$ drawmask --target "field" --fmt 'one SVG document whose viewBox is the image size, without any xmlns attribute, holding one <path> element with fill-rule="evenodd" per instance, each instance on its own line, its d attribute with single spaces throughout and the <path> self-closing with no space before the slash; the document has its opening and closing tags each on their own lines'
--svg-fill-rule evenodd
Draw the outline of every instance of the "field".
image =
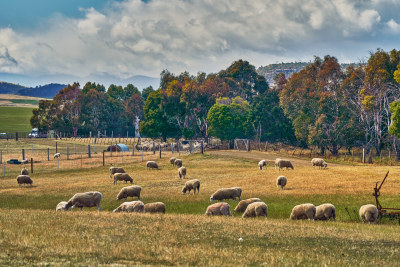
<svg viewBox="0 0 400 267">
<path fill-rule="evenodd" d="M 28 132 L 33 129 L 30 125 L 30 119 L 32 115 L 32 108 L 22 107 L 4 107 L 0 106 L 0 132 L 8 133 L 23 132 Z"/>
<path fill-rule="evenodd" d="M 151 153 L 145 154 L 143 161 L 140 155 L 125 158 L 123 163 L 117 158 L 107 158 L 106 166 L 88 162 L 83 169 L 79 169 L 79 158 L 70 160 L 62 159 L 63 168 L 59 171 L 54 168 L 56 161 L 46 159 L 37 164 L 32 178 L 34 182 L 34 187 L 17 187 L 14 172 L 0 178 L 0 265 L 45 265 L 49 264 L 76 265 L 114 264 L 131 265 L 272 265 L 342 265 L 346 266 L 363 265 L 398 265 L 400 261 L 400 228 L 396 221 L 384 220 L 372 225 L 363 225 L 354 214 L 362 204 L 375 203 L 372 194 L 375 182 L 380 181 L 389 169 L 390 174 L 381 191 L 381 201 L 384 206 L 400 207 L 400 168 L 393 166 L 329 163 L 327 170 L 312 169 L 308 159 L 292 158 L 295 170 L 275 170 L 272 163 L 275 158 L 288 156 L 262 152 L 208 151 L 204 154 L 181 155 L 188 172 L 188 179 L 198 178 L 201 182 L 200 195 L 182 195 L 180 191 L 186 180 L 179 180 L 176 169 L 169 165 L 170 152 L 165 152 L 162 159 Z M 217 188 L 239 186 L 243 189 L 242 199 L 259 196 L 268 206 L 268 218 L 242 219 L 240 214 L 232 212 L 234 216 L 226 218 L 207 217 L 203 215 L 208 205 L 210 196 Z M 125 184 L 113 185 L 108 173 L 111 160 L 115 165 L 122 166 L 134 179 L 134 183 L 142 187 L 142 199 L 144 203 L 162 201 L 167 205 L 167 215 L 136 214 L 115 214 L 111 212 L 123 201 L 115 201 L 116 194 Z M 307 202 L 317 205 L 328 202 L 335 204 L 337 211 L 337 222 L 299 221 L 288 221 L 292 206 Z M 56 214 L 55 207 L 58 202 L 69 199 L 74 193 L 95 190 L 103 193 L 102 210 L 99 214 L 94 208 Z M 278 175 L 285 175 L 288 179 L 287 191 L 276 190 L 275 180 Z M 145 170 L 145 160 L 158 160 L 161 170 Z M 260 171 L 256 165 L 261 158 L 269 161 L 267 170 Z M 228 202 L 233 210 L 237 202 L 230 200 Z M 350 218 L 345 209 L 351 211 Z"/>
</svg>

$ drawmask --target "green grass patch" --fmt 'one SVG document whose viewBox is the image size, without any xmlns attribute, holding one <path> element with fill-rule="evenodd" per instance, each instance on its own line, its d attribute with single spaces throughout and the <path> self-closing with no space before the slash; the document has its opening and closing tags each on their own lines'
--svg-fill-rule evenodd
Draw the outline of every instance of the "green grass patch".
<svg viewBox="0 0 400 267">
<path fill-rule="evenodd" d="M 29 99 L 1 99 L 0 97 L 0 101 L 9 101 L 16 104 L 26 104 L 37 105 L 39 104 L 39 100 Z"/>
<path fill-rule="evenodd" d="M 0 132 L 10 133 L 19 132 L 28 132 L 33 128 L 30 124 L 30 119 L 32 116 L 32 108 L 16 107 L 0 107 Z"/>
</svg>

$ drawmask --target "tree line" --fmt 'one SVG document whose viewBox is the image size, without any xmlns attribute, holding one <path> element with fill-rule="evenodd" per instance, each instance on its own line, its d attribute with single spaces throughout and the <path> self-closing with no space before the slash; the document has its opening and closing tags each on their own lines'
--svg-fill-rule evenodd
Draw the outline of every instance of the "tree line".
<svg viewBox="0 0 400 267">
<path fill-rule="evenodd" d="M 351 149 L 356 146 L 363 146 L 368 152 L 373 148 L 379 154 L 382 149 L 392 147 L 400 156 L 398 139 L 400 135 L 400 93 L 399 89 L 400 77 L 400 51 L 393 50 L 388 52 L 379 49 L 370 54 L 368 61 L 363 64 L 352 65 L 343 69 L 336 58 L 328 55 L 323 58 L 316 57 L 308 66 L 287 79 L 282 72 L 274 77 L 275 85 L 270 88 L 264 76 L 258 74 L 254 66 L 247 61 L 239 60 L 232 63 L 228 68 L 217 73 L 192 75 L 187 72 L 176 75 L 166 70 L 161 73 L 160 86 L 156 91 L 152 87 L 144 88 L 141 93 L 132 83 L 125 87 L 112 85 L 106 90 L 103 85 L 88 82 L 82 89 L 77 82 L 63 89 L 51 100 L 40 101 L 39 108 L 33 110 L 31 121 L 32 126 L 44 131 L 51 129 L 75 136 L 99 131 L 123 135 L 128 131 L 152 138 L 206 138 L 213 136 L 226 140 L 232 141 L 236 138 L 250 138 L 262 141 L 291 143 L 302 147 L 317 146 L 322 154 L 327 150 L 336 155 L 341 148 Z"/>
</svg>

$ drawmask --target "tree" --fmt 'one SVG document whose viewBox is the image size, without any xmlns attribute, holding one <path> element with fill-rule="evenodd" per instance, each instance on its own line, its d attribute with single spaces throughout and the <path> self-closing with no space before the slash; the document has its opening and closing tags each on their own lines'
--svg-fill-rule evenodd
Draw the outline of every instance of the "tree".
<svg viewBox="0 0 400 267">
<path fill-rule="evenodd" d="M 142 90 L 142 94 L 141 94 L 144 102 L 145 100 L 146 102 L 148 95 L 152 92 L 154 92 L 154 90 L 152 86 L 148 86 L 150 87 L 145 88 Z"/>
<path fill-rule="evenodd" d="M 32 109 L 33 115 L 30 120 L 30 123 L 33 128 L 38 128 L 39 131 L 47 131 L 53 128 L 54 120 L 55 122 L 56 107 L 53 103 L 52 100 L 41 100 L 40 99 L 38 108 Z"/>
</svg>

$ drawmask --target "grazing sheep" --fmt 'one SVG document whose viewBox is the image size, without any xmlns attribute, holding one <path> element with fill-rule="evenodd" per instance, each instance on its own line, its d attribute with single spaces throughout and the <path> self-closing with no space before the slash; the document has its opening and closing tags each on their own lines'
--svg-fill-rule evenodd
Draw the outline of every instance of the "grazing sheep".
<svg viewBox="0 0 400 267">
<path fill-rule="evenodd" d="M 117 181 L 125 181 L 125 183 L 130 182 L 131 184 L 133 183 L 133 179 L 128 175 L 130 174 L 124 173 L 115 173 L 114 176 L 114 184 L 117 184 Z"/>
<path fill-rule="evenodd" d="M 22 161 L 21 159 L 21 164 L 26 164 L 30 161 L 27 159 L 23 159 Z"/>
<path fill-rule="evenodd" d="M 182 189 L 182 194 L 185 194 L 187 190 L 188 192 L 189 190 L 189 195 L 191 190 L 194 190 L 194 195 L 196 191 L 196 188 L 198 193 L 199 193 L 200 185 L 200 181 L 198 179 L 194 179 L 186 182 L 184 187 Z"/>
<path fill-rule="evenodd" d="M 173 167 L 174 165 L 174 163 L 176 159 L 176 157 L 171 157 L 170 159 L 170 163 Z"/>
<path fill-rule="evenodd" d="M 98 211 L 100 211 L 101 207 L 100 208 L 100 203 L 103 197 L 103 196 L 100 192 L 96 191 L 89 191 L 91 192 L 79 193 L 75 194 L 67 203 L 62 209 L 67 210 L 71 207 L 73 210 L 75 207 L 79 207 L 82 210 L 83 207 L 94 207 L 96 206 Z"/>
<path fill-rule="evenodd" d="M 251 217 L 255 217 L 262 216 L 267 217 L 268 212 L 268 208 L 266 204 L 263 202 L 255 202 L 248 205 L 243 215 L 242 214 L 242 218 Z"/>
<path fill-rule="evenodd" d="M 116 199 L 117 201 L 123 199 L 123 198 L 127 199 L 129 197 L 137 197 L 139 201 L 140 199 L 141 187 L 136 185 L 132 185 L 132 186 L 123 187 L 118 194 Z"/>
<path fill-rule="evenodd" d="M 336 217 L 335 206 L 329 203 L 325 203 L 316 207 L 316 211 L 315 220 L 330 220 L 330 218 L 333 218 L 333 220 L 336 220 Z"/>
<path fill-rule="evenodd" d="M 61 154 L 59 153 L 55 153 L 53 159 L 58 158 L 62 157 L 61 156 Z"/>
<path fill-rule="evenodd" d="M 111 166 L 109 169 L 110 174 L 110 178 L 112 178 L 112 176 L 116 173 L 126 173 L 124 169 L 120 167 L 115 167 Z"/>
<path fill-rule="evenodd" d="M 17 178 L 18 185 L 21 186 L 21 184 L 24 184 L 24 186 L 27 184 L 33 185 L 33 182 L 29 175 L 18 175 Z"/>
<path fill-rule="evenodd" d="M 275 170 L 277 168 L 278 164 L 281 159 L 280 158 L 276 158 L 274 163 L 275 165 Z"/>
<path fill-rule="evenodd" d="M 129 202 L 123 202 L 120 206 L 113 210 L 113 212 L 129 212 L 127 213 L 134 212 L 143 213 L 144 211 L 144 203 L 141 201 L 133 201 Z"/>
<path fill-rule="evenodd" d="M 266 168 L 267 166 L 266 160 L 261 160 L 258 164 L 258 165 L 261 171 L 262 170 L 263 170 L 264 165 Z"/>
<path fill-rule="evenodd" d="M 279 172 L 280 170 L 281 169 L 286 167 L 287 170 L 289 168 L 294 169 L 293 165 L 292 164 L 289 160 L 285 160 L 281 159 L 278 162 Z"/>
<path fill-rule="evenodd" d="M 64 206 L 69 202 L 65 201 L 61 201 L 61 202 L 57 204 L 56 209 L 56 211 L 64 211 Z"/>
<path fill-rule="evenodd" d="M 147 161 L 146 165 L 147 169 L 158 169 L 158 164 L 154 161 Z"/>
<path fill-rule="evenodd" d="M 223 188 L 218 190 L 213 194 L 211 195 L 210 200 L 210 201 L 217 200 L 231 199 L 236 200 L 236 196 L 240 201 L 241 199 L 241 192 L 242 192 L 241 188 L 237 187 L 233 187 L 235 188 Z"/>
<path fill-rule="evenodd" d="M 372 204 L 368 204 L 360 207 L 359 214 L 363 222 L 364 223 L 369 222 L 367 223 L 372 223 L 376 221 L 378 216 L 378 210 L 376 206 Z"/>
<path fill-rule="evenodd" d="M 27 168 L 26 170 L 25 166 L 21 171 L 21 175 L 29 175 L 29 172 Z"/>
<path fill-rule="evenodd" d="M 207 211 L 206 209 L 205 215 L 211 215 L 216 216 L 214 215 L 225 216 L 232 216 L 229 204 L 225 202 L 220 202 L 208 206 Z"/>
<path fill-rule="evenodd" d="M 295 206 L 292 210 L 290 217 L 290 219 L 294 220 L 305 219 L 314 220 L 316 212 L 316 208 L 313 204 L 307 203 L 305 204 L 303 204 Z"/>
<path fill-rule="evenodd" d="M 144 212 L 147 213 L 163 213 L 165 214 L 166 207 L 164 203 L 162 202 L 156 202 L 152 203 L 148 203 L 144 205 Z"/>
<path fill-rule="evenodd" d="M 183 161 L 182 163 L 182 159 L 176 159 L 174 162 L 174 166 L 177 167 L 182 167 Z"/>
<path fill-rule="evenodd" d="M 277 189 L 278 191 L 280 186 L 283 191 L 285 186 L 286 186 L 287 182 L 287 178 L 284 176 L 278 176 L 278 178 L 276 180 Z"/>
<path fill-rule="evenodd" d="M 323 167 L 321 168 L 325 168 L 327 167 L 327 163 L 323 160 L 325 159 L 319 158 L 313 158 L 311 161 L 313 168 L 315 168 L 315 166 L 318 166 L 319 168 Z"/>
<path fill-rule="evenodd" d="M 183 166 L 179 168 L 178 171 L 179 178 L 182 179 L 182 178 L 185 179 L 186 175 L 186 167 Z"/>
<path fill-rule="evenodd" d="M 249 198 L 251 199 L 242 200 L 240 201 L 234 210 L 236 212 L 244 212 L 249 204 L 256 202 L 261 202 L 261 199 L 257 198 Z"/>
</svg>

